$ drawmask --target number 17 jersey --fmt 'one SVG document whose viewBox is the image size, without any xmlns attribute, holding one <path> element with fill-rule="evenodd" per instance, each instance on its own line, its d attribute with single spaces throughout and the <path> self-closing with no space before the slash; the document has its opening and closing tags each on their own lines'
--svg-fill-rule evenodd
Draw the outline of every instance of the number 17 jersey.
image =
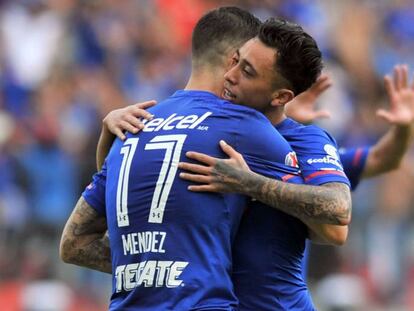
<svg viewBox="0 0 414 311">
<path fill-rule="evenodd" d="M 106 160 L 106 183 L 94 181 L 96 187 L 105 185 L 105 204 L 93 199 L 93 193 L 84 192 L 84 197 L 97 211 L 106 214 L 112 255 L 113 290 L 110 309 L 115 310 L 126 310 L 134 308 L 141 310 L 235 310 L 238 303 L 231 280 L 231 246 L 246 204 L 246 198 L 240 195 L 230 194 L 196 193 L 187 190 L 189 183 L 179 178 L 178 162 L 186 161 L 185 152 L 191 150 L 205 153 L 217 157 L 225 157 L 218 144 L 222 138 L 243 154 L 251 169 L 273 178 L 282 179 L 285 175 L 297 174 L 297 169 L 289 166 L 292 149 L 263 115 L 252 109 L 224 101 L 210 93 L 199 91 L 178 91 L 172 97 L 150 109 L 155 116 L 153 120 L 146 122 L 145 129 L 137 135 L 128 134 L 125 142 L 116 140 Z"/>
</svg>

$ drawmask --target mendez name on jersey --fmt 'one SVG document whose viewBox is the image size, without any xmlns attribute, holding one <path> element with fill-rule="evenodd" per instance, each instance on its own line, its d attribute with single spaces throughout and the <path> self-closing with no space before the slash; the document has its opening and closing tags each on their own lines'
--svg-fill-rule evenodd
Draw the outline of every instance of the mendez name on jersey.
<svg viewBox="0 0 414 311">
<path fill-rule="evenodd" d="M 238 306 L 231 279 L 231 246 L 247 201 L 245 197 L 233 194 L 194 193 L 187 190 L 189 183 L 177 177 L 177 162 L 186 161 L 185 151 L 198 151 L 217 157 L 225 157 L 218 144 L 222 138 L 242 153 L 251 169 L 268 177 L 281 179 L 287 174 L 298 174 L 297 168 L 286 165 L 285 158 L 293 150 L 262 114 L 250 108 L 229 103 L 208 92 L 196 91 L 178 91 L 172 96 L 149 110 L 156 118 L 147 122 L 144 130 L 137 135 L 128 134 L 125 142 L 116 139 L 106 161 L 106 170 L 94 176 L 94 186 L 84 192 L 84 198 L 90 205 L 107 218 L 113 269 L 113 294 L 111 298 L 111 310 L 133 307 L 143 310 L 232 310 Z M 105 192 L 105 201 L 98 197 Z"/>
</svg>

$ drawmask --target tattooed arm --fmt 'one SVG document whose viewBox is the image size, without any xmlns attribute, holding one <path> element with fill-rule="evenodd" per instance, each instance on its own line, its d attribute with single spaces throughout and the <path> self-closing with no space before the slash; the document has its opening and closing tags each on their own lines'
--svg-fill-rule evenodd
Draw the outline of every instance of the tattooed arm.
<svg viewBox="0 0 414 311">
<path fill-rule="evenodd" d="M 329 187 L 290 184 L 265 177 L 250 171 L 237 171 L 230 172 L 233 168 L 225 164 L 215 166 L 215 174 L 236 174 L 237 178 L 235 180 L 239 184 L 240 190 L 243 189 L 243 194 L 248 195 L 266 204 L 298 218 L 302 220 L 312 220 L 313 222 L 340 225 L 348 225 L 350 221 L 351 211 L 351 199 L 349 187 L 341 183 L 331 183 Z"/>
<path fill-rule="evenodd" d="M 330 187 L 291 184 L 265 177 L 251 171 L 241 155 L 223 141 L 219 143 L 225 153 L 231 157 L 227 159 L 219 159 L 195 152 L 186 152 L 187 157 L 200 162 L 204 165 L 181 162 L 178 167 L 192 173 L 180 173 L 180 178 L 201 184 L 188 186 L 190 191 L 222 192 L 233 192 L 248 195 L 270 206 L 278 209 L 292 216 L 318 223 L 341 225 L 349 225 L 351 216 L 351 199 L 350 190 L 347 185 L 339 183 L 330 183 Z"/>
<path fill-rule="evenodd" d="M 60 257 L 64 262 L 108 273 L 112 273 L 109 240 L 107 233 L 107 229 L 106 218 L 98 215 L 96 211 L 81 197 L 77 203 L 63 230 L 60 246 Z"/>
</svg>

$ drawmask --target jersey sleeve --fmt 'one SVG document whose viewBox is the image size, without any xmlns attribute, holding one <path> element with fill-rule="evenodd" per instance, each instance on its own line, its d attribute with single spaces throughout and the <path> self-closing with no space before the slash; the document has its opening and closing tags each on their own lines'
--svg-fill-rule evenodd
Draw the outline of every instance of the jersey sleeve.
<svg viewBox="0 0 414 311">
<path fill-rule="evenodd" d="M 355 190 L 358 185 L 366 163 L 367 157 L 369 153 L 370 147 L 361 147 L 359 148 L 341 148 L 339 151 L 341 161 L 343 165 L 345 174 L 347 175 L 350 181 L 351 185 L 351 190 Z"/>
<path fill-rule="evenodd" d="M 300 133 L 301 140 L 295 150 L 296 151 L 302 175 L 306 184 L 319 185 L 335 182 L 345 183 L 350 187 L 350 183 L 345 173 L 341 162 L 336 142 L 330 135 L 323 130 L 315 126 L 303 127 L 302 133 Z"/>
<path fill-rule="evenodd" d="M 102 216 L 106 216 L 105 193 L 106 183 L 106 179 L 107 173 L 106 164 L 104 164 L 101 171 L 97 172 L 93 176 L 92 182 L 86 187 L 82 194 L 82 195 L 85 200 L 98 214 Z"/>
</svg>

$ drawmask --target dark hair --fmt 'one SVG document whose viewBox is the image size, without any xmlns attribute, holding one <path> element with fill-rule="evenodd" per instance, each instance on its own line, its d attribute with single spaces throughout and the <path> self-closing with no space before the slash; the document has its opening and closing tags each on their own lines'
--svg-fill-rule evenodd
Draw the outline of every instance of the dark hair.
<svg viewBox="0 0 414 311">
<path fill-rule="evenodd" d="M 192 54 L 193 60 L 199 63 L 207 63 L 215 65 L 221 65 L 224 56 L 226 56 L 230 48 L 237 48 L 250 39 L 257 35 L 261 23 L 260 20 L 250 13 L 237 7 L 221 7 L 205 14 L 198 22 L 193 30 L 192 39 Z"/>
<path fill-rule="evenodd" d="M 270 18 L 263 23 L 260 28 L 258 38 L 267 46 L 276 49 L 276 57 L 275 70 L 285 78 L 295 94 L 296 95 L 308 89 L 316 80 L 320 74 L 323 66 L 321 53 L 314 39 L 308 34 L 298 25 L 282 19 Z"/>
</svg>

